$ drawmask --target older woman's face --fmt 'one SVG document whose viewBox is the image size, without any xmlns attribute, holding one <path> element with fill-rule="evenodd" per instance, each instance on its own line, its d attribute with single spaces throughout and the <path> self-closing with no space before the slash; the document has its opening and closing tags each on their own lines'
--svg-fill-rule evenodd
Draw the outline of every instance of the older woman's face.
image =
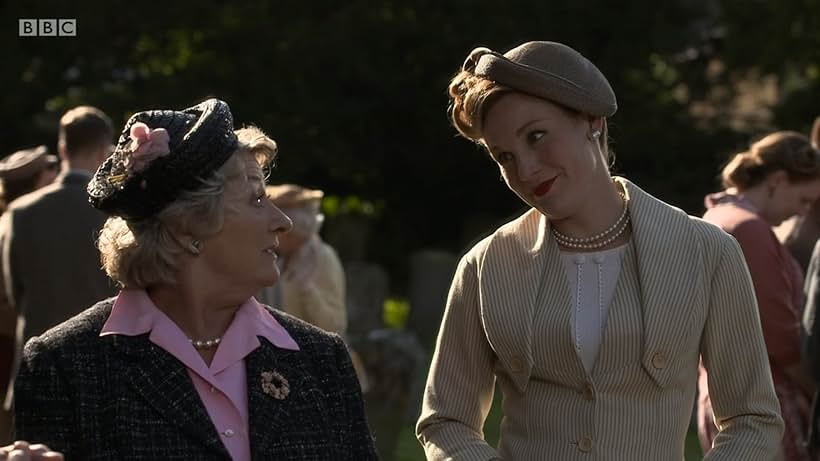
<svg viewBox="0 0 820 461">
<path fill-rule="evenodd" d="M 217 275 L 216 279 L 224 282 L 230 291 L 241 290 L 251 295 L 263 287 L 273 285 L 280 275 L 276 264 L 276 251 L 281 233 L 289 231 L 292 225 L 289 218 L 270 202 L 266 196 L 262 171 L 250 155 L 243 160 L 244 174 L 227 180 L 224 195 L 224 223 L 220 232 L 204 241 L 201 257 L 211 268 L 211 272 Z"/>
<path fill-rule="evenodd" d="M 488 110 L 483 125 L 483 140 L 492 158 L 496 161 L 509 188 L 525 202 L 551 217 L 564 218 L 571 216 L 587 201 L 591 186 L 598 183 L 609 184 L 608 167 L 590 135 L 592 129 L 590 121 L 569 114 L 558 106 L 548 101 L 519 93 L 511 93 L 500 97 Z"/>
</svg>

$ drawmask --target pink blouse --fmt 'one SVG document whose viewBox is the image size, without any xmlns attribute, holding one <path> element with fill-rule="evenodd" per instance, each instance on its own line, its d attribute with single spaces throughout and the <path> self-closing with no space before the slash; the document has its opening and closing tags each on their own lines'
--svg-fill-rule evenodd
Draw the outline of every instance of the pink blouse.
<svg viewBox="0 0 820 461">
<path fill-rule="evenodd" d="M 292 350 L 299 350 L 298 345 L 281 325 L 252 297 L 240 306 L 224 335 L 209 367 L 205 362 L 179 327 L 155 305 L 144 290 L 121 290 L 114 304 L 110 315 L 101 331 L 100 336 L 115 334 L 119 335 L 134 336 L 150 332 L 149 340 L 184 363 L 192 381 L 222 441 L 233 460 L 251 460 L 249 438 L 245 357 L 260 345 L 257 335 L 264 337 L 277 347 Z"/>
</svg>

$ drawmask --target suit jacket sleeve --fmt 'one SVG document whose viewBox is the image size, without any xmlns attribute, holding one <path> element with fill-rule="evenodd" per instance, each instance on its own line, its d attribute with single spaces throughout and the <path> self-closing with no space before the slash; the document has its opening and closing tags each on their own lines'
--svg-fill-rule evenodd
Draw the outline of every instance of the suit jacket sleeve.
<svg viewBox="0 0 820 461">
<path fill-rule="evenodd" d="M 360 385 L 345 344 L 340 337 L 334 335 L 336 356 L 341 382 L 336 390 L 342 393 L 339 400 L 344 414 L 332 419 L 338 426 L 337 430 L 341 437 L 346 448 L 347 459 L 359 461 L 378 460 L 374 441 L 370 433 L 366 418 Z"/>
<path fill-rule="evenodd" d="M 721 255 L 711 281 L 709 311 L 701 343 L 701 356 L 708 373 L 709 394 L 712 402 L 716 425 L 720 431 L 703 461 L 732 460 L 770 460 L 772 449 L 780 446 L 783 430 L 779 404 L 774 391 L 769 364 L 750 278 L 740 249 L 734 239 L 722 239 Z"/>
<path fill-rule="evenodd" d="M 497 453 L 483 438 L 483 426 L 492 403 L 495 379 L 493 370 L 494 354 L 483 332 L 479 309 L 478 290 L 478 277 L 475 263 L 469 259 L 469 255 L 461 260 L 451 287 L 433 359 L 427 380 L 421 415 L 416 428 L 416 433 L 425 450 L 428 460 L 462 459 L 486 460 L 499 458 Z"/>
<path fill-rule="evenodd" d="M 815 381 L 820 383 L 820 326 L 817 321 L 818 304 L 820 304 L 820 242 L 818 242 L 813 251 L 807 273 L 805 288 L 806 302 L 803 314 L 802 345 L 802 354 L 808 369 Z"/>
<path fill-rule="evenodd" d="M 35 337 L 28 342 L 25 348 L 21 365 L 15 383 L 14 420 L 15 428 L 15 438 L 48 445 L 51 449 L 62 452 L 67 460 L 80 459 L 77 445 L 82 437 L 74 432 L 77 425 L 75 421 L 70 389 L 65 379 L 65 371 L 62 367 L 62 363 L 53 351 L 47 352 L 40 350 L 38 337 Z"/>
</svg>

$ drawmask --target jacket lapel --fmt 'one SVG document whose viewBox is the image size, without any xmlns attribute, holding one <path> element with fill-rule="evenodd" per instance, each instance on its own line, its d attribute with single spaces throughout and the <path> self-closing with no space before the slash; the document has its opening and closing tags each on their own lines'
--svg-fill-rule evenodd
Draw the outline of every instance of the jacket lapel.
<svg viewBox="0 0 820 461">
<path fill-rule="evenodd" d="M 123 353 L 125 364 L 124 368 L 131 386 L 140 395 L 166 419 L 177 426 L 188 436 L 199 441 L 215 452 L 227 458 L 228 454 L 188 374 L 186 367 L 173 356 L 151 342 L 146 334 L 138 336 L 109 336 L 117 349 Z"/>
<path fill-rule="evenodd" d="M 536 210 L 532 209 L 516 220 L 501 228 L 493 239 L 488 242 L 485 259 L 489 264 L 482 264 L 479 274 L 480 281 L 481 311 L 488 339 L 499 359 L 520 392 L 525 392 L 533 364 L 532 349 L 532 328 L 536 302 L 542 292 L 557 293 L 558 302 L 568 295 L 565 284 L 561 285 L 559 275 L 552 264 L 545 275 L 547 257 L 558 257 L 557 248 L 551 238 L 546 240 L 547 226 L 546 219 Z"/>
<path fill-rule="evenodd" d="M 327 412 L 323 405 L 323 396 L 319 395 L 320 384 L 309 370 L 304 369 L 304 351 L 281 349 L 273 345 L 265 338 L 259 336 L 260 346 L 249 354 L 246 359 L 250 441 L 253 459 L 272 459 L 277 456 L 287 457 L 287 443 L 299 444 L 301 438 L 310 437 L 305 443 L 315 443 L 317 451 L 325 443 L 329 443 L 329 435 L 318 432 L 323 428 L 327 428 L 330 424 L 322 424 L 321 418 L 327 418 Z M 307 434 L 296 422 L 315 421 L 315 430 Z M 289 388 L 286 394 L 273 390 L 271 385 L 281 390 L 283 386 Z"/>
<path fill-rule="evenodd" d="M 616 179 L 623 184 L 629 200 L 629 210 L 632 222 L 632 233 L 636 254 L 642 303 L 645 340 L 642 355 L 642 364 L 645 369 L 659 385 L 665 386 L 670 378 L 673 367 L 658 364 L 675 360 L 677 350 L 689 339 L 691 321 L 693 317 L 692 306 L 702 301 L 696 297 L 702 297 L 703 275 L 701 253 L 689 216 L 681 210 L 671 208 L 666 204 L 650 196 L 633 184 L 621 178 Z"/>
</svg>

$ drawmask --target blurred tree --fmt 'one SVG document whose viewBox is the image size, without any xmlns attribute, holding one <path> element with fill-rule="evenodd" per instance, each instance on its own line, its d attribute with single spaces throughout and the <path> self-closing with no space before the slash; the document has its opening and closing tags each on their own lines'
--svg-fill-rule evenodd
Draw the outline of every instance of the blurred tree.
<svg viewBox="0 0 820 461">
<path fill-rule="evenodd" d="M 746 145 L 748 138 L 773 127 L 806 128 L 817 113 L 820 99 L 820 0 L 650 0 L 613 1 L 557 0 L 549 2 L 468 0 L 403 2 L 386 0 L 245 2 L 231 5 L 211 0 L 169 2 L 138 6 L 131 2 L 90 0 L 81 5 L 55 1 L 27 2 L 16 0 L 0 4 L 7 31 L 17 30 L 17 18 L 76 18 L 78 34 L 75 38 L 19 37 L 7 32 L 4 47 L 5 72 L 0 73 L 0 84 L 6 90 L 0 112 L 6 128 L 0 131 L 0 155 L 37 143 L 56 144 L 56 122 L 63 111 L 76 104 L 94 104 L 109 112 L 119 125 L 132 111 L 154 107 L 184 107 L 212 95 L 229 101 L 239 124 L 254 123 L 278 140 L 282 156 L 270 181 L 296 182 L 326 190 L 330 195 L 355 196 L 384 206 L 372 219 L 368 257 L 385 265 L 396 280 L 390 285 L 402 295 L 410 251 L 433 246 L 457 252 L 523 207 L 499 180 L 498 170 L 477 146 L 456 137 L 446 117 L 446 85 L 469 51 L 478 45 L 504 50 L 526 40 L 545 39 L 566 42 L 590 58 L 608 76 L 619 98 L 620 111 L 610 120 L 610 133 L 618 158 L 616 169 L 667 201 L 699 215 L 703 195 L 718 186 L 714 178 L 727 154 Z M 761 82 L 774 75 L 775 96 L 758 124 L 736 124 L 743 112 L 734 109 L 743 88 L 738 82 Z"/>
</svg>

